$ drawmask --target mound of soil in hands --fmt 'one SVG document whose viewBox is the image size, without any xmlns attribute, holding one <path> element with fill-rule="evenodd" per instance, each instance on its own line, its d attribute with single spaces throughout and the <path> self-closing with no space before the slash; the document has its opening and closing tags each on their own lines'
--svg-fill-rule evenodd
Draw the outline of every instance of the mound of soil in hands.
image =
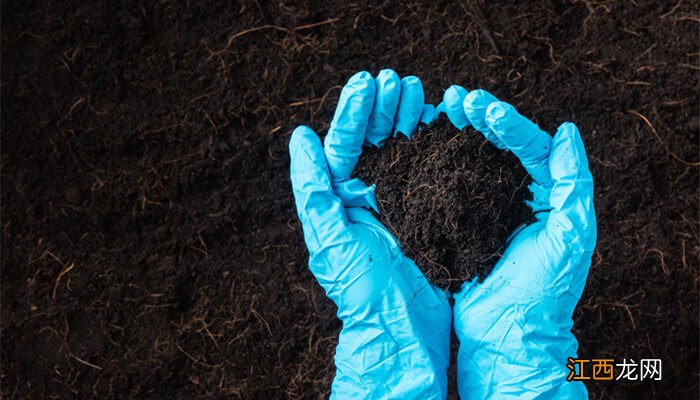
<svg viewBox="0 0 700 400">
<path fill-rule="evenodd" d="M 380 149 L 372 148 L 364 152 L 354 174 L 368 183 L 377 183 L 376 193 L 381 213 L 380 219 L 399 240 L 406 255 L 413 259 L 430 280 L 439 287 L 457 291 L 463 282 L 477 276 L 482 279 L 489 273 L 500 257 L 506 241 L 512 232 L 532 214 L 525 201 L 529 196 L 528 184 L 531 180 L 517 158 L 510 152 L 500 150 L 490 144 L 482 134 L 470 127 L 460 131 L 451 125 L 444 115 L 428 126 L 422 127 L 410 141 L 402 135 L 391 139 Z"/>
</svg>

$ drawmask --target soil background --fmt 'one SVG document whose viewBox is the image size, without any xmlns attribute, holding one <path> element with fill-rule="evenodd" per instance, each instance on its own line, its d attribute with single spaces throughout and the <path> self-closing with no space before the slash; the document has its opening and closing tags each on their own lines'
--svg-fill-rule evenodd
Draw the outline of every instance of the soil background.
<svg viewBox="0 0 700 400">
<path fill-rule="evenodd" d="M 695 398 L 698 393 L 699 120 L 698 4 L 690 1 L 469 2 L 428 1 L 401 5 L 390 2 L 232 2 L 36 1 L 2 2 L 1 135 L 2 154 L 1 391 L 3 398 L 152 398 L 321 398 L 328 395 L 334 369 L 332 358 L 339 326 L 334 308 L 307 269 L 307 254 L 292 201 L 287 143 L 294 125 L 305 123 L 325 134 L 342 84 L 357 70 L 395 69 L 401 76 L 413 74 L 423 79 L 428 102 L 437 103 L 450 83 L 489 90 L 552 133 L 563 121 L 575 121 L 584 137 L 595 182 L 599 237 L 586 288 L 574 318 L 582 358 L 662 358 L 662 381 L 586 383 L 592 399 L 649 398 Z M 457 398 L 452 374 L 450 398 Z"/>
</svg>

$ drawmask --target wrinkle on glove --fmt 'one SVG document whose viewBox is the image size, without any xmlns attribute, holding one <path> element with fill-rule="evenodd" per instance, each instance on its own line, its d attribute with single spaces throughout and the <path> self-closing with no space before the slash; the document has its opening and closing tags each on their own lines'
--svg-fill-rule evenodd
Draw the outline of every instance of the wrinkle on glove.
<svg viewBox="0 0 700 400">
<path fill-rule="evenodd" d="M 360 207 L 373 210 L 377 213 L 380 213 L 375 194 L 376 185 L 370 185 L 368 186 L 358 178 L 354 178 L 350 180 L 338 183 L 333 183 L 333 187 L 334 191 L 341 200 L 345 207 Z"/>
</svg>

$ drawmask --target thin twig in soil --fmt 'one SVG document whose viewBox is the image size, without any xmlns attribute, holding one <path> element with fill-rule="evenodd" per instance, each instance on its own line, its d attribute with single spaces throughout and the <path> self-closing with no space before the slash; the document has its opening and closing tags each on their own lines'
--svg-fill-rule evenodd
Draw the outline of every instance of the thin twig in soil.
<svg viewBox="0 0 700 400">
<path fill-rule="evenodd" d="M 62 277 L 69 272 L 74 269 L 75 265 L 76 264 L 72 263 L 68 267 L 64 267 L 56 279 L 52 295 L 52 299 L 56 300 L 56 294 Z M 70 287 L 69 282 L 67 285 L 68 289 Z"/>
<path fill-rule="evenodd" d="M 511 197 L 508 204 L 510 206 L 512 203 L 514 198 L 517 193 L 523 186 L 527 180 L 528 178 L 528 176 L 527 175 L 523 177 L 523 179 L 520 184 L 515 190 L 511 196 Z"/>
<path fill-rule="evenodd" d="M 687 165 L 694 166 L 700 166 L 700 161 L 696 162 L 690 162 L 683 159 L 671 150 L 666 142 L 663 141 L 658 133 L 654 127 L 648 119 L 643 115 L 636 110 L 628 109 L 627 112 L 633 115 L 635 115 L 643 120 L 645 124 L 649 127 L 656 138 L 666 151 L 670 155 L 675 159 L 680 162 Z"/>
<path fill-rule="evenodd" d="M 271 337 L 275 337 L 274 336 L 268 323 L 255 309 L 251 309 L 251 313 L 265 326 L 268 332 Z"/>
<path fill-rule="evenodd" d="M 341 19 L 336 17 L 337 18 L 330 18 L 326 20 L 315 23 L 299 26 L 294 28 L 294 31 L 302 30 L 304 29 L 308 29 L 324 25 L 333 23 L 338 21 Z"/>
<path fill-rule="evenodd" d="M 243 36 L 255 32 L 269 29 L 278 30 L 290 34 L 295 34 L 295 32 L 286 28 L 280 26 L 274 25 L 264 25 L 255 27 L 244 30 L 230 36 L 229 37 L 225 46 L 220 50 L 216 51 L 212 51 L 208 49 L 208 46 L 205 41 L 205 45 L 207 48 L 210 52 L 208 59 L 211 60 L 211 57 L 218 56 L 228 50 L 233 43 L 236 39 Z"/>
<path fill-rule="evenodd" d="M 72 353 L 71 352 L 70 356 L 77 361 L 82 364 L 101 371 L 103 370 L 103 368 L 94 364 L 91 363 L 78 357 Z"/>
</svg>

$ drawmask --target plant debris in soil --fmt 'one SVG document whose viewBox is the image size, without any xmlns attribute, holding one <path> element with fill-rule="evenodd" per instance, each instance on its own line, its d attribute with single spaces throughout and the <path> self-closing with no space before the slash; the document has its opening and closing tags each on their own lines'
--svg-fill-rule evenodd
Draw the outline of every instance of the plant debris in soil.
<svg viewBox="0 0 700 400">
<path fill-rule="evenodd" d="M 525 202 L 529 197 L 529 177 L 517 158 L 510 152 L 497 149 L 479 132 L 470 127 L 459 130 L 451 125 L 444 115 L 428 126 L 421 127 L 410 141 L 402 135 L 389 139 L 382 149 L 368 148 L 360 159 L 354 174 L 367 183 L 377 183 L 376 193 L 382 221 L 399 240 L 406 255 L 412 259 L 435 285 L 453 292 L 459 290 L 461 283 L 474 277 L 485 278 L 499 259 L 507 239 L 517 227 L 528 220 L 532 213 Z"/>
</svg>

